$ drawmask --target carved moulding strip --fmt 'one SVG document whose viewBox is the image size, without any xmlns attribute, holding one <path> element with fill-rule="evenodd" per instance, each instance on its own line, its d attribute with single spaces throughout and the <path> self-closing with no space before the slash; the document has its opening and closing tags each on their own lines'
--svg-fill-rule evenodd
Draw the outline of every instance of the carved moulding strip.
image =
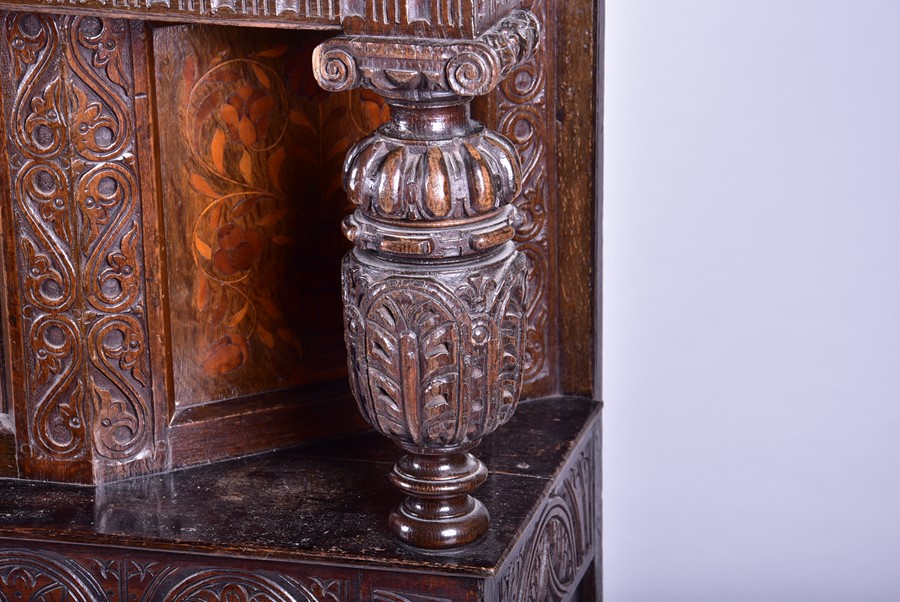
<svg viewBox="0 0 900 602">
<path fill-rule="evenodd" d="M 279 27 L 336 28 L 340 22 L 339 0 L 83 0 L 2 0 L 0 4 L 0 9 L 13 10 L 28 10 L 54 14 L 67 13 L 100 13 L 107 17 L 185 22 L 190 21 L 224 24 L 237 24 Z"/>
<path fill-rule="evenodd" d="M 12 78 L 3 95 L 11 201 L 3 228 L 3 237 L 16 242 L 15 264 L 6 272 L 16 285 L 7 297 L 12 323 L 13 354 L 21 356 L 24 370 L 13 378 L 20 465 L 25 476 L 91 482 L 159 468 L 163 463 L 154 429 L 154 406 L 150 387 L 149 344 L 146 315 L 142 223 L 135 130 L 132 42 L 127 22 L 86 17 L 49 17 L 24 13 L 6 13 L 2 21 L 2 64 Z"/>
<path fill-rule="evenodd" d="M 400 33 L 418 37 L 472 38 L 482 33 L 517 5 L 518 0 L 341 0 L 342 25 L 347 34 L 359 34 L 396 35 Z"/>
</svg>

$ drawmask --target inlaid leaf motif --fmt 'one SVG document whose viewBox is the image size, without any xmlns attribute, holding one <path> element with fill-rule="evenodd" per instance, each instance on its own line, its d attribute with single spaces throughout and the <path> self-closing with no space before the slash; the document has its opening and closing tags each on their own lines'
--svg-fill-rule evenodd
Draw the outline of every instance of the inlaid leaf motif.
<svg viewBox="0 0 900 602">
<path fill-rule="evenodd" d="M 195 235 L 194 238 L 194 244 L 197 251 L 202 257 L 208 260 L 211 260 L 213 255 L 212 248 L 208 244 L 201 240 L 199 236 Z"/>
<path fill-rule="evenodd" d="M 224 161 L 225 155 L 225 147 L 226 137 L 224 131 L 217 127 L 216 130 L 212 138 L 210 151 L 213 162 L 213 164 L 220 173 L 225 173 L 225 165 Z"/>
<path fill-rule="evenodd" d="M 217 198 L 219 195 L 204 177 L 196 173 L 190 175 L 190 180 L 192 185 L 196 191 L 208 197 Z"/>
</svg>

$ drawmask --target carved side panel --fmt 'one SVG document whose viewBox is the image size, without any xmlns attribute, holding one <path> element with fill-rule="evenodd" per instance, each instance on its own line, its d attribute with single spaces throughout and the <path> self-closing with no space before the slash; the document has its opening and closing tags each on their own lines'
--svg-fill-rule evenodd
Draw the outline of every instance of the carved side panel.
<svg viewBox="0 0 900 602">
<path fill-rule="evenodd" d="M 20 462 L 26 475 L 85 481 L 152 469 L 164 462 L 155 429 L 155 409 L 151 389 L 139 164 L 136 145 L 135 76 L 132 59 L 134 41 L 126 21 L 85 17 L 52 17 L 10 12 L 2 18 L 4 85 L 3 100 L 6 125 L 10 191 L 3 232 L 8 241 L 15 241 L 15 263 L 7 269 L 7 279 L 14 282 L 8 297 L 14 356 L 22 369 L 14 384 Z"/>
<path fill-rule="evenodd" d="M 341 163 L 349 145 L 386 119 L 384 103 L 372 93 L 325 94 L 316 84 L 311 71 L 311 50 L 323 38 L 317 34 L 177 26 L 155 30 L 156 74 L 164 81 L 180 82 L 158 100 L 160 123 L 163 198 L 177 200 L 168 204 L 165 211 L 175 403 L 184 406 L 259 395 L 344 377 L 346 369 L 339 296 L 340 258 L 349 246 L 340 233 L 340 220 L 349 209 L 341 183 Z"/>
<path fill-rule="evenodd" d="M 500 602 L 558 602 L 567 598 L 577 584 L 582 572 L 593 559 L 597 542 L 596 489 L 597 468 L 594 447 L 598 443 L 592 439 L 584 446 L 558 487 L 546 503 L 529 542 L 510 563 L 499 582 Z"/>
<path fill-rule="evenodd" d="M 524 224 L 518 228 L 516 238 L 517 247 L 528 259 L 526 348 L 523 398 L 537 397 L 555 392 L 556 344 L 556 248 L 554 226 L 557 221 L 554 184 L 555 180 L 555 101 L 553 68 L 555 49 L 552 26 L 542 29 L 542 38 L 532 59 L 511 72 L 486 101 L 477 106 L 477 117 L 513 142 L 522 161 L 522 190 L 515 204 L 524 218 Z M 554 23 L 550 0 L 526 0 L 522 6 L 533 12 L 541 23 Z"/>
</svg>

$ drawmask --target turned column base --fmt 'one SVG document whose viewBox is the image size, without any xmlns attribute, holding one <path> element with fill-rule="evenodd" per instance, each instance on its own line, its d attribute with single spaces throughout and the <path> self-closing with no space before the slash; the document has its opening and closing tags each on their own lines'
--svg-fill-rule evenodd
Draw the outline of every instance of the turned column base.
<svg viewBox="0 0 900 602">
<path fill-rule="evenodd" d="M 488 530 L 489 516 L 483 504 L 468 494 L 484 482 L 488 474 L 485 465 L 470 453 L 424 453 L 412 452 L 399 459 L 390 476 L 391 481 L 409 496 L 391 512 L 389 519 L 390 528 L 395 537 L 412 546 L 429 549 L 447 549 L 469 544 L 481 537 Z"/>
</svg>

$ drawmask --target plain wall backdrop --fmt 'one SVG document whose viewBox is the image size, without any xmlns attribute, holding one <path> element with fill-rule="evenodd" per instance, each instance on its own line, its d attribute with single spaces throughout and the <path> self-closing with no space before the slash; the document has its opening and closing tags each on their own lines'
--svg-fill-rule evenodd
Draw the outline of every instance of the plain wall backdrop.
<svg viewBox="0 0 900 602">
<path fill-rule="evenodd" d="M 900 0 L 607 0 L 604 241 L 604 563 L 607 600 L 900 601 Z"/>
</svg>

